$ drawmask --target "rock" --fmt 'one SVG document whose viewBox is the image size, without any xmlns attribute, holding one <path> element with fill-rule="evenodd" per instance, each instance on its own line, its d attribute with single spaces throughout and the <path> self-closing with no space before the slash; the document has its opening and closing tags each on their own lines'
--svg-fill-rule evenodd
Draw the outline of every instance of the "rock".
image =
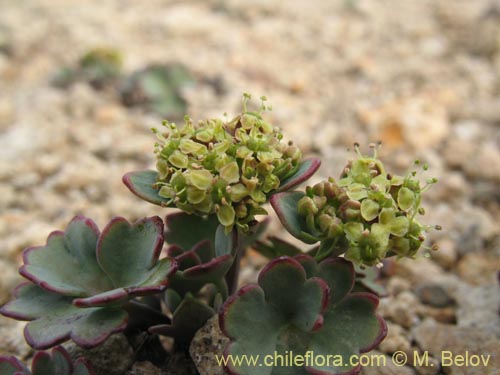
<svg viewBox="0 0 500 375">
<path fill-rule="evenodd" d="M 205 325 L 195 335 L 191 343 L 189 351 L 192 359 L 201 375 L 225 375 L 224 368 L 218 365 L 215 359 L 215 355 L 222 356 L 224 349 L 229 342 L 229 339 L 223 335 L 219 328 L 218 315 L 216 315 L 209 319 Z"/>
<path fill-rule="evenodd" d="M 19 275 L 17 271 L 17 265 L 13 262 L 12 262 L 0 257 L 0 305 L 2 305 L 11 299 L 12 292 L 15 287 L 23 281 L 23 280 Z"/>
<path fill-rule="evenodd" d="M 129 371 L 126 372 L 125 375 L 162 375 L 161 369 L 153 365 L 152 363 L 147 361 L 142 361 L 144 362 L 136 362 Z"/>
<path fill-rule="evenodd" d="M 388 329 L 388 333 L 386 337 L 379 346 L 379 350 L 385 353 L 391 354 L 397 351 L 403 351 L 408 354 L 410 353 L 411 345 L 407 338 L 407 332 L 400 326 L 390 322 L 387 323 Z"/>
<path fill-rule="evenodd" d="M 425 365 L 421 365 L 417 363 L 413 363 L 413 367 L 415 367 L 415 369 L 418 375 L 436 375 L 440 374 L 440 362 L 435 358 L 431 356 L 428 356 L 428 360 L 426 364 Z M 422 358 L 423 353 L 419 353 L 419 358 Z"/>
<path fill-rule="evenodd" d="M 398 276 L 394 276 L 389 279 L 387 283 L 387 290 L 389 294 L 390 295 L 395 296 L 399 294 L 404 291 L 410 290 L 411 289 L 411 285 L 409 281 L 403 278 Z"/>
<path fill-rule="evenodd" d="M 135 355 L 124 334 L 119 333 L 111 336 L 102 344 L 94 349 L 86 350 L 71 342 L 64 345 L 72 358 L 76 359 L 80 357 L 85 357 L 90 361 L 97 375 L 123 375 L 131 366 L 134 363 Z"/>
<path fill-rule="evenodd" d="M 456 306 L 452 306 L 443 308 L 437 308 L 426 305 L 421 305 L 417 310 L 418 315 L 423 319 L 430 317 L 434 319 L 439 322 L 449 324 L 456 324 L 457 319 L 456 314 Z"/>
<path fill-rule="evenodd" d="M 165 364 L 162 368 L 162 375 L 200 375 L 197 371 L 196 367 L 193 362 L 188 353 L 183 351 L 179 351 L 170 356 Z"/>
<path fill-rule="evenodd" d="M 458 326 L 463 327 L 472 328 L 488 332 L 491 336 L 496 335 L 497 338 L 500 338 L 500 316 L 498 313 L 498 307 L 500 304 L 500 289 L 496 283 L 488 285 L 474 287 L 462 282 L 457 289 L 455 296 L 458 306 L 457 312 Z"/>
<path fill-rule="evenodd" d="M 360 113 L 360 119 L 367 127 L 372 135 L 372 139 L 380 139 L 382 142 L 390 147 L 400 147 L 404 145 L 411 145 L 414 149 L 419 150 L 439 144 L 449 133 L 449 124 L 446 106 L 439 100 L 430 95 L 426 96 L 421 95 L 413 97 L 393 100 L 377 108 L 368 110 L 362 110 Z"/>
<path fill-rule="evenodd" d="M 440 285 L 435 283 L 430 283 L 421 285 L 416 288 L 416 293 L 422 303 L 426 304 L 431 306 L 440 308 L 450 306 L 454 304 L 453 298 L 448 294 L 447 290 Z"/>
<path fill-rule="evenodd" d="M 463 173 L 455 171 L 453 172 L 447 172 L 446 169 L 434 175 L 439 176 L 439 182 L 431 188 L 427 197 L 433 201 L 446 201 L 446 202 L 463 200 L 471 191 L 471 187 L 466 180 Z"/>
<path fill-rule="evenodd" d="M 480 146 L 473 158 L 467 160 L 463 167 L 465 172 L 469 177 L 489 179 L 499 182 L 500 180 L 500 172 L 498 168 L 485 168 L 486 165 L 500 165 L 500 151 L 497 143 L 493 140 L 489 140 L 480 145 Z"/>
<path fill-rule="evenodd" d="M 455 242 L 448 237 L 444 237 L 436 241 L 436 245 L 438 246 L 438 251 L 433 251 L 430 253 L 433 260 L 434 260 L 445 269 L 451 269 L 455 264 L 457 260 L 458 256 Z"/>
<path fill-rule="evenodd" d="M 26 322 L 18 321 L 1 316 L 0 317 L 0 337 L 2 338 L 0 342 L 0 355 L 14 355 L 21 359 L 25 359 L 32 353 L 32 349 L 26 344 L 23 332 Z"/>
<path fill-rule="evenodd" d="M 395 263 L 395 273 L 401 277 L 403 277 L 410 281 L 415 287 L 421 284 L 439 279 L 443 275 L 443 271 L 440 267 L 430 260 L 426 258 L 421 257 L 414 259 L 403 259 Z M 425 278 L 421 277 L 425 274 Z"/>
<path fill-rule="evenodd" d="M 486 254 L 483 252 L 471 252 L 461 258 L 457 266 L 457 271 L 460 277 L 467 282 L 474 285 L 487 284 L 491 284 L 494 279 L 494 274 L 500 267 L 500 260 L 497 256 Z"/>
<path fill-rule="evenodd" d="M 15 109 L 13 103 L 9 99 L 0 97 L 0 131 L 1 131 L 8 128 L 11 124 L 15 122 L 15 116 L 16 118 Z"/>
<path fill-rule="evenodd" d="M 380 356 L 384 359 L 380 361 L 380 365 L 368 366 L 363 367 L 360 375 L 415 375 L 415 371 L 411 368 L 406 366 L 396 366 L 392 361 L 391 357 L 384 355 L 377 351 L 371 351 L 368 355 L 373 358 L 376 356 Z"/>
<path fill-rule="evenodd" d="M 419 301 L 415 295 L 409 291 L 403 291 L 398 296 L 385 298 L 380 301 L 379 310 L 380 314 L 385 318 L 405 328 L 409 328 L 420 320 L 417 315 L 417 309 L 419 305 Z"/>
<path fill-rule="evenodd" d="M 440 360 L 443 370 L 450 375 L 474 375 L 493 374 L 500 369 L 500 339 L 485 331 L 470 327 L 459 327 L 438 323 L 431 319 L 427 319 L 413 330 L 413 336 L 419 346 L 422 350 L 428 350 L 430 355 Z M 457 363 L 452 363 L 448 358 L 448 353 L 442 353 L 442 351 L 451 352 L 454 356 L 470 354 L 489 356 L 489 361 L 487 366 L 468 366 L 464 367 L 457 366 Z"/>
</svg>

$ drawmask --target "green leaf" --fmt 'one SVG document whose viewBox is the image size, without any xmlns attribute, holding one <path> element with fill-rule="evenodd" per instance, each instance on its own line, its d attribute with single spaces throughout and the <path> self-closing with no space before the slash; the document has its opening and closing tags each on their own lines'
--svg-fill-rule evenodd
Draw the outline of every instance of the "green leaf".
<svg viewBox="0 0 500 375">
<path fill-rule="evenodd" d="M 206 217 L 203 217 L 182 212 L 171 214 L 166 216 L 166 224 L 165 239 L 168 244 L 174 244 L 179 246 L 184 249 L 191 249 L 196 244 L 204 240 L 215 241 L 215 232 L 219 224 L 216 215 L 210 215 Z"/>
<path fill-rule="evenodd" d="M 385 325 L 380 317 L 375 314 L 374 311 L 378 303 L 378 299 L 370 294 L 358 293 L 354 293 L 347 297 L 340 303 L 331 307 L 325 315 L 324 324 L 322 328 L 317 334 L 313 336 L 310 342 L 309 350 L 313 351 L 316 356 L 332 354 L 341 355 L 343 364 L 350 364 L 349 359 L 354 355 L 369 351 L 375 347 L 385 336 L 387 332 Z M 336 366 L 331 364 L 323 366 L 312 366 L 310 370 L 322 371 L 325 374 L 338 374 L 357 368 L 352 366 Z"/>
<path fill-rule="evenodd" d="M 253 249 L 262 255 L 270 259 L 272 259 L 283 256 L 294 256 L 302 253 L 302 251 L 293 245 L 285 241 L 273 236 L 272 236 L 263 241 L 258 241 L 253 245 Z"/>
<path fill-rule="evenodd" d="M 0 375 L 29 375 L 30 373 L 26 366 L 14 356 L 0 356 Z"/>
<path fill-rule="evenodd" d="M 272 196 L 270 202 L 282 224 L 287 230 L 291 234 L 295 237 L 306 243 L 311 244 L 318 242 L 318 239 L 312 235 L 308 233 L 307 226 L 304 219 L 298 214 L 298 201 L 306 195 L 302 192 L 295 191 L 293 192 L 285 192 L 276 194 Z"/>
<path fill-rule="evenodd" d="M 62 346 L 58 346 L 53 349 L 51 353 L 45 352 L 36 352 L 32 361 L 32 372 L 16 358 L 3 356 L 0 357 L 0 375 L 86 375 L 93 375 L 94 373 L 91 366 L 85 359 L 81 358 L 74 362 L 74 363 L 66 350 Z"/>
<path fill-rule="evenodd" d="M 228 234 L 225 233 L 225 228 L 222 224 L 218 226 L 215 235 L 215 250 L 216 256 L 221 256 L 233 253 L 235 249 L 236 243 L 236 229 L 234 229 Z"/>
<path fill-rule="evenodd" d="M 174 207 L 170 200 L 159 195 L 159 190 L 156 186 L 157 180 L 157 171 L 146 170 L 144 171 L 140 171 L 130 172 L 124 175 L 122 179 L 123 183 L 128 187 L 131 192 L 140 198 L 156 205 L 159 205 L 165 207 Z"/>
<path fill-rule="evenodd" d="M 242 355 L 263 357 L 270 355 L 292 353 L 296 355 L 304 355 L 309 351 L 325 355 L 339 354 L 344 358 L 344 364 L 349 364 L 350 356 L 371 350 L 386 336 L 386 323 L 374 312 L 378 301 L 375 296 L 365 293 L 350 293 L 354 280 L 354 271 L 351 263 L 339 258 L 330 258 L 317 265 L 312 258 L 301 254 L 296 259 L 285 257 L 275 259 L 260 272 L 258 285 L 247 285 L 227 300 L 221 309 L 219 318 L 223 333 L 232 340 L 225 351 L 226 355 L 238 356 Z M 358 371 L 359 368 L 347 365 L 340 368 L 335 366 L 315 368 L 280 366 L 262 368 L 244 364 L 237 367 L 230 362 L 226 369 L 233 374 L 246 375 L 281 375 L 290 374 L 305 375 L 319 370 L 323 374 L 335 374 Z"/>
<path fill-rule="evenodd" d="M 125 311 L 111 308 L 94 308 L 82 309 L 74 306 L 71 298 L 46 291 L 28 282 L 16 290 L 16 299 L 8 303 L 1 308 L 0 313 L 14 319 L 31 321 L 25 327 L 25 338 L 29 345 L 36 349 L 46 349 L 71 338 L 76 343 L 85 348 L 97 346 L 108 338 L 111 334 L 122 331 L 126 328 L 128 315 Z"/>
<path fill-rule="evenodd" d="M 176 339 L 176 344 L 189 344 L 189 343 L 195 334 L 207 321 L 211 317 L 215 314 L 214 310 L 202 302 L 188 295 L 183 300 L 173 314 L 171 325 L 161 325 L 152 327 L 149 329 L 149 333 L 160 334 L 173 337 Z"/>
<path fill-rule="evenodd" d="M 85 297 L 108 290 L 113 288 L 112 282 L 99 266 L 96 257 L 96 246 L 99 234 L 97 227 L 93 221 L 82 216 L 77 216 L 68 225 L 65 232 L 53 232 L 48 238 L 46 246 L 30 248 L 24 252 L 24 264 L 19 271 L 22 275 L 37 284 L 43 284 L 45 288 L 61 294 L 79 297 Z"/>
<path fill-rule="evenodd" d="M 112 281 L 115 287 L 125 287 L 140 286 L 144 284 L 156 284 L 163 281 L 169 273 L 169 267 L 160 267 L 157 263 L 159 255 L 163 245 L 163 223 L 159 217 L 152 217 L 131 224 L 123 218 L 114 218 L 103 231 L 100 237 L 97 249 L 97 256 L 100 266 Z M 161 275 L 154 274 L 159 271 Z"/>
<path fill-rule="evenodd" d="M 377 282 L 380 276 L 380 270 L 376 267 L 362 267 L 355 265 L 356 279 L 354 290 L 355 291 L 367 292 L 372 293 L 380 297 L 387 295 L 387 291 L 384 286 Z"/>
<path fill-rule="evenodd" d="M 300 165 L 293 175 L 286 178 L 280 182 L 280 187 L 276 191 L 276 193 L 281 192 L 288 191 L 304 182 L 310 178 L 319 168 L 321 164 L 320 160 L 316 158 L 309 159 L 305 159 Z"/>
</svg>

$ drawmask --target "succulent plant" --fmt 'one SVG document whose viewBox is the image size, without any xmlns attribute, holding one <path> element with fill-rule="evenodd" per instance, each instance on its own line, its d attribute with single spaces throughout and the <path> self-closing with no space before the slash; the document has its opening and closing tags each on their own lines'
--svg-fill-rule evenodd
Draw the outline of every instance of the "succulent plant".
<svg viewBox="0 0 500 375">
<path fill-rule="evenodd" d="M 358 158 L 345 167 L 339 181 L 332 178 L 307 188 L 305 192 L 285 192 L 272 196 L 271 202 L 281 221 L 291 234 L 307 243 L 321 242 L 318 257 L 345 254 L 346 258 L 358 264 L 375 265 L 387 256 L 394 255 L 401 257 L 413 257 L 421 246 L 425 238 L 424 233 L 429 227 L 419 223 L 416 216 L 424 213 L 421 203 L 422 194 L 437 180 L 431 178 L 423 188 L 416 177 L 416 170 L 404 176 L 389 175 L 375 153 L 373 157 L 362 156 L 357 147 Z"/>
<path fill-rule="evenodd" d="M 283 142 L 281 132 L 262 118 L 262 113 L 267 107 L 263 103 L 259 112 L 251 112 L 247 110 L 246 105 L 249 95 L 244 98 L 243 112 L 231 120 L 211 119 L 195 124 L 186 116 L 184 126 L 179 128 L 174 123 L 164 122 L 167 132 L 156 131 L 159 141 L 156 145 L 157 171 L 133 172 L 124 176 L 124 182 L 132 192 L 144 199 L 156 204 L 179 208 L 185 212 L 201 215 L 216 214 L 220 223 L 225 227 L 226 235 L 235 225 L 245 233 L 256 215 L 268 213 L 261 207 L 273 193 L 290 189 L 308 178 L 319 168 L 319 161 L 315 159 L 302 161 L 301 151 L 291 144 Z"/>
<path fill-rule="evenodd" d="M 24 264 L 20 269 L 21 275 L 28 279 L 29 283 L 21 284 L 15 292 L 16 299 L 3 306 L 0 310 L 1 314 L 20 320 L 31 321 L 25 327 L 25 336 L 28 343 L 36 349 L 46 349 L 70 338 L 81 347 L 93 347 L 104 341 L 111 334 L 126 329 L 128 316 L 126 309 L 128 301 L 137 296 L 159 293 L 167 287 L 168 279 L 177 269 L 176 262 L 169 258 L 158 260 L 163 243 L 163 223 L 159 217 L 146 218 L 132 225 L 122 218 L 114 218 L 101 233 L 93 221 L 82 216 L 77 216 L 69 224 L 64 232 L 60 231 L 53 232 L 49 237 L 45 246 L 29 248 L 23 252 Z"/>
<path fill-rule="evenodd" d="M 123 60 L 120 51 L 110 48 L 99 47 L 92 49 L 87 52 L 80 58 L 76 67 L 72 67 L 66 66 L 60 69 L 52 79 L 52 83 L 56 86 L 65 88 L 79 80 L 87 82 L 95 88 L 100 89 L 115 82 L 120 77 Z"/>
<path fill-rule="evenodd" d="M 182 95 L 182 88 L 194 84 L 194 79 L 191 73 L 183 66 L 178 64 L 162 65 L 156 64 L 148 66 L 141 70 L 134 73 L 124 81 L 120 88 L 122 101 L 126 106 L 141 106 L 163 117 L 176 118 L 182 118 L 187 106 L 187 102 Z"/>
<path fill-rule="evenodd" d="M 374 313 L 379 300 L 371 293 L 351 293 L 355 278 L 354 269 L 351 263 L 341 258 L 329 258 L 318 264 L 308 255 L 300 255 L 294 258 L 282 256 L 270 262 L 260 273 L 257 285 L 249 285 L 242 288 L 225 302 L 219 315 L 221 329 L 231 340 L 225 351 L 226 356 L 230 355 L 234 357 L 239 355 L 258 356 L 263 359 L 267 355 L 294 353 L 294 355 L 305 355 L 309 350 L 317 355 L 334 353 L 340 356 L 341 364 L 330 363 L 320 367 L 313 363 L 306 364 L 302 367 L 284 367 L 277 365 L 273 367 L 246 366 L 236 367 L 229 361 L 226 369 L 229 373 L 242 375 L 259 374 L 325 374 L 356 373 L 360 367 L 349 366 L 349 357 L 372 349 L 385 337 L 387 329 L 383 319 Z"/>
<path fill-rule="evenodd" d="M 32 362 L 31 371 L 21 362 L 15 357 L 0 356 L 0 375 L 95 375 L 91 365 L 83 358 L 79 358 L 74 363 L 66 350 L 62 346 L 58 346 L 52 349 L 51 353 L 43 352 L 37 352 L 34 356 Z"/>
<path fill-rule="evenodd" d="M 100 88 L 116 80 L 120 75 L 123 62 L 123 58 L 121 54 L 118 50 L 109 48 L 93 48 L 80 58 L 79 65 L 83 78 L 96 88 Z"/>
<path fill-rule="evenodd" d="M 216 286 L 218 291 L 226 298 L 228 292 L 226 283 L 224 278 L 233 262 L 233 255 L 227 254 L 216 257 L 214 247 L 212 242 L 206 240 L 198 243 L 193 248 L 186 251 L 177 245 L 171 245 L 167 251 L 168 256 L 174 259 L 178 265 L 179 269 L 170 279 L 170 287 L 168 293 L 174 292 L 182 298 L 188 293 L 195 294 L 199 292 L 205 285 L 212 284 Z"/>
<path fill-rule="evenodd" d="M 316 246 L 304 253 L 304 252 L 294 245 L 284 240 L 274 236 L 270 236 L 262 241 L 256 241 L 252 246 L 253 249 L 265 257 L 272 260 L 282 256 L 289 256 L 293 257 L 301 254 L 305 254 L 314 257 L 318 251 L 320 247 Z M 379 281 L 380 275 L 380 269 L 376 267 L 370 267 L 355 265 L 355 270 L 356 280 L 352 291 L 373 293 L 379 297 L 386 296 L 387 292 L 383 285 L 381 285 Z"/>
<path fill-rule="evenodd" d="M 28 322 L 24 331 L 26 340 L 34 349 L 45 349 L 70 339 L 86 349 L 102 344 L 112 334 L 124 331 L 130 340 L 137 334 L 148 339 L 157 334 L 174 337 L 173 350 L 187 352 L 191 339 L 210 317 L 218 313 L 220 328 L 231 340 L 225 351 L 226 357 L 280 355 L 334 355 L 334 361 L 305 361 L 304 365 L 266 367 L 245 365 L 236 367 L 232 361 L 225 362 L 228 373 L 244 375 L 357 374 L 361 369 L 349 361 L 351 356 L 371 350 L 385 337 L 387 329 L 384 321 L 375 311 L 384 289 L 377 283 L 379 263 L 388 256 L 414 257 L 424 239 L 423 232 L 431 227 L 419 223 L 415 217 L 424 213 L 421 203 L 422 195 L 436 180 L 431 179 L 422 187 L 414 170 L 402 177 L 388 174 L 376 153 L 371 157 L 360 155 L 346 165 L 338 181 L 332 178 L 300 191 L 291 190 L 312 176 L 320 166 L 318 158 L 302 159 L 301 151 L 291 143 L 284 142 L 280 130 L 264 120 L 265 97 L 258 111 L 248 111 L 249 94 L 244 94 L 243 112 L 232 119 L 210 119 L 194 124 L 188 116 L 182 127 L 166 121 L 164 131 L 157 131 L 156 169 L 128 173 L 122 178 L 125 185 L 138 197 L 157 205 L 182 210 L 166 217 L 166 230 L 160 217 L 145 218 L 132 224 L 120 217 L 112 219 L 101 233 L 93 221 L 82 216 L 74 217 L 65 230 L 50 233 L 46 245 L 25 249 L 20 274 L 29 280 L 14 291 L 14 299 L 0 308 L 0 314 Z M 123 97 L 125 101 L 146 103 L 160 112 L 169 111 L 179 104 L 178 90 L 186 78 L 183 70 L 170 70 L 157 66 L 136 75 L 129 82 L 131 91 Z M 72 366 L 64 349 L 57 347 L 52 354 L 36 354 L 33 375 L 91 375 L 91 369 L 81 359 Z M 271 260 L 259 274 L 258 284 L 246 285 L 236 292 L 241 257 L 250 246 Z M 259 241 L 268 224 L 268 218 L 258 221 L 255 216 L 267 214 L 263 204 L 271 203 L 284 227 L 295 237 L 314 247 L 306 250 L 273 236 Z M 30 371 L 14 357 L 1 357 L 0 375 L 28 375 Z M 83 58 L 81 64 L 92 71 L 102 58 L 113 61 L 114 57 L 97 53 Z M 165 240 L 169 244 L 162 253 Z"/>
</svg>

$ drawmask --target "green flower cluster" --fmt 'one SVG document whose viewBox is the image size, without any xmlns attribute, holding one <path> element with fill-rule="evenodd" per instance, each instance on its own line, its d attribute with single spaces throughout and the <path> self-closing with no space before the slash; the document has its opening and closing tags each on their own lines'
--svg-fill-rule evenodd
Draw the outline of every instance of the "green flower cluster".
<svg viewBox="0 0 500 375">
<path fill-rule="evenodd" d="M 202 215 L 215 214 L 228 233 L 236 225 L 245 231 L 255 215 L 268 213 L 260 206 L 266 202 L 270 193 L 279 188 L 280 182 L 297 171 L 302 155 L 300 150 L 290 143 L 285 143 L 280 131 L 262 118 L 262 113 L 271 107 L 265 107 L 265 97 L 261 97 L 262 103 L 260 110 L 255 112 L 247 111 L 246 105 L 251 96 L 245 94 L 243 101 L 243 112 L 230 121 L 219 119 L 210 119 L 194 124 L 190 118 L 186 116 L 184 126 L 178 127 L 173 123 L 163 122 L 168 131 L 164 133 L 156 132 L 159 141 L 155 146 L 157 161 L 159 195 L 170 200 L 176 207 L 186 212 Z"/>
<path fill-rule="evenodd" d="M 423 188 L 416 176 L 416 171 L 408 173 L 405 177 L 387 174 L 375 151 L 373 158 L 361 155 L 356 144 L 357 159 L 348 163 L 343 172 L 339 181 L 331 178 L 306 189 L 306 195 L 298 203 L 298 214 L 304 218 L 309 232 L 322 242 L 321 250 L 345 252 L 345 257 L 358 264 L 375 265 L 387 256 L 396 254 L 401 257 L 413 257 L 424 241 L 424 232 L 429 228 L 417 222 L 416 215 L 425 213 L 421 205 L 421 194 L 438 180 L 429 179 Z M 416 160 L 415 165 L 421 164 Z M 423 169 L 428 169 L 424 164 Z"/>
</svg>

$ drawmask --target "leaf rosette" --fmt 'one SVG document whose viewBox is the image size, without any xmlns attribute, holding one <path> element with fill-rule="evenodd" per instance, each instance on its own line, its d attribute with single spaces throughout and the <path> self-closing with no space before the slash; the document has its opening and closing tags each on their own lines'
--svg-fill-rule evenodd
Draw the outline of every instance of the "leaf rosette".
<svg viewBox="0 0 500 375">
<path fill-rule="evenodd" d="M 86 375 L 93 375 L 95 374 L 90 364 L 86 359 L 80 358 L 73 362 L 67 351 L 61 346 L 57 346 L 50 353 L 44 352 L 37 352 L 34 356 L 32 362 L 31 371 L 20 361 L 16 357 L 0 356 L 0 375 Z"/>
<path fill-rule="evenodd" d="M 302 355 L 311 352 L 316 356 L 336 355 L 336 361 L 329 361 L 320 365 L 312 361 L 301 367 L 293 367 L 277 364 L 270 366 L 248 366 L 244 364 L 237 368 L 229 361 L 226 369 L 229 373 L 242 375 L 309 374 L 354 374 L 360 371 L 360 366 L 349 366 L 349 358 L 353 355 L 369 351 L 373 348 L 385 337 L 387 330 L 384 320 L 374 312 L 378 304 L 378 298 L 372 294 L 352 292 L 355 279 L 354 269 L 351 263 L 341 258 L 329 258 L 318 264 L 314 259 L 306 255 L 292 257 L 280 257 L 270 262 L 260 273 L 257 285 L 249 285 L 244 287 L 226 301 L 219 314 L 219 321 L 222 330 L 231 340 L 225 351 L 225 356 L 230 355 L 234 358 L 242 355 L 260 357 L 291 354 Z"/>
<path fill-rule="evenodd" d="M 64 232 L 58 231 L 49 234 L 46 245 L 26 249 L 23 254 L 24 264 L 20 269 L 20 274 L 31 282 L 19 285 L 16 291 L 14 300 L 4 305 L 0 310 L 1 314 L 20 320 L 30 321 L 25 328 L 25 338 L 30 345 L 37 349 L 45 349 L 71 338 L 74 342 L 83 347 L 93 347 L 101 343 L 114 333 L 124 330 L 127 325 L 128 315 L 125 309 L 127 302 L 134 297 L 161 292 L 167 287 L 169 278 L 178 269 L 175 261 L 169 258 L 159 259 L 163 243 L 163 221 L 158 217 L 150 217 L 131 224 L 123 218 L 114 218 L 101 233 L 93 221 L 82 216 L 76 216 L 69 224 Z"/>
</svg>

